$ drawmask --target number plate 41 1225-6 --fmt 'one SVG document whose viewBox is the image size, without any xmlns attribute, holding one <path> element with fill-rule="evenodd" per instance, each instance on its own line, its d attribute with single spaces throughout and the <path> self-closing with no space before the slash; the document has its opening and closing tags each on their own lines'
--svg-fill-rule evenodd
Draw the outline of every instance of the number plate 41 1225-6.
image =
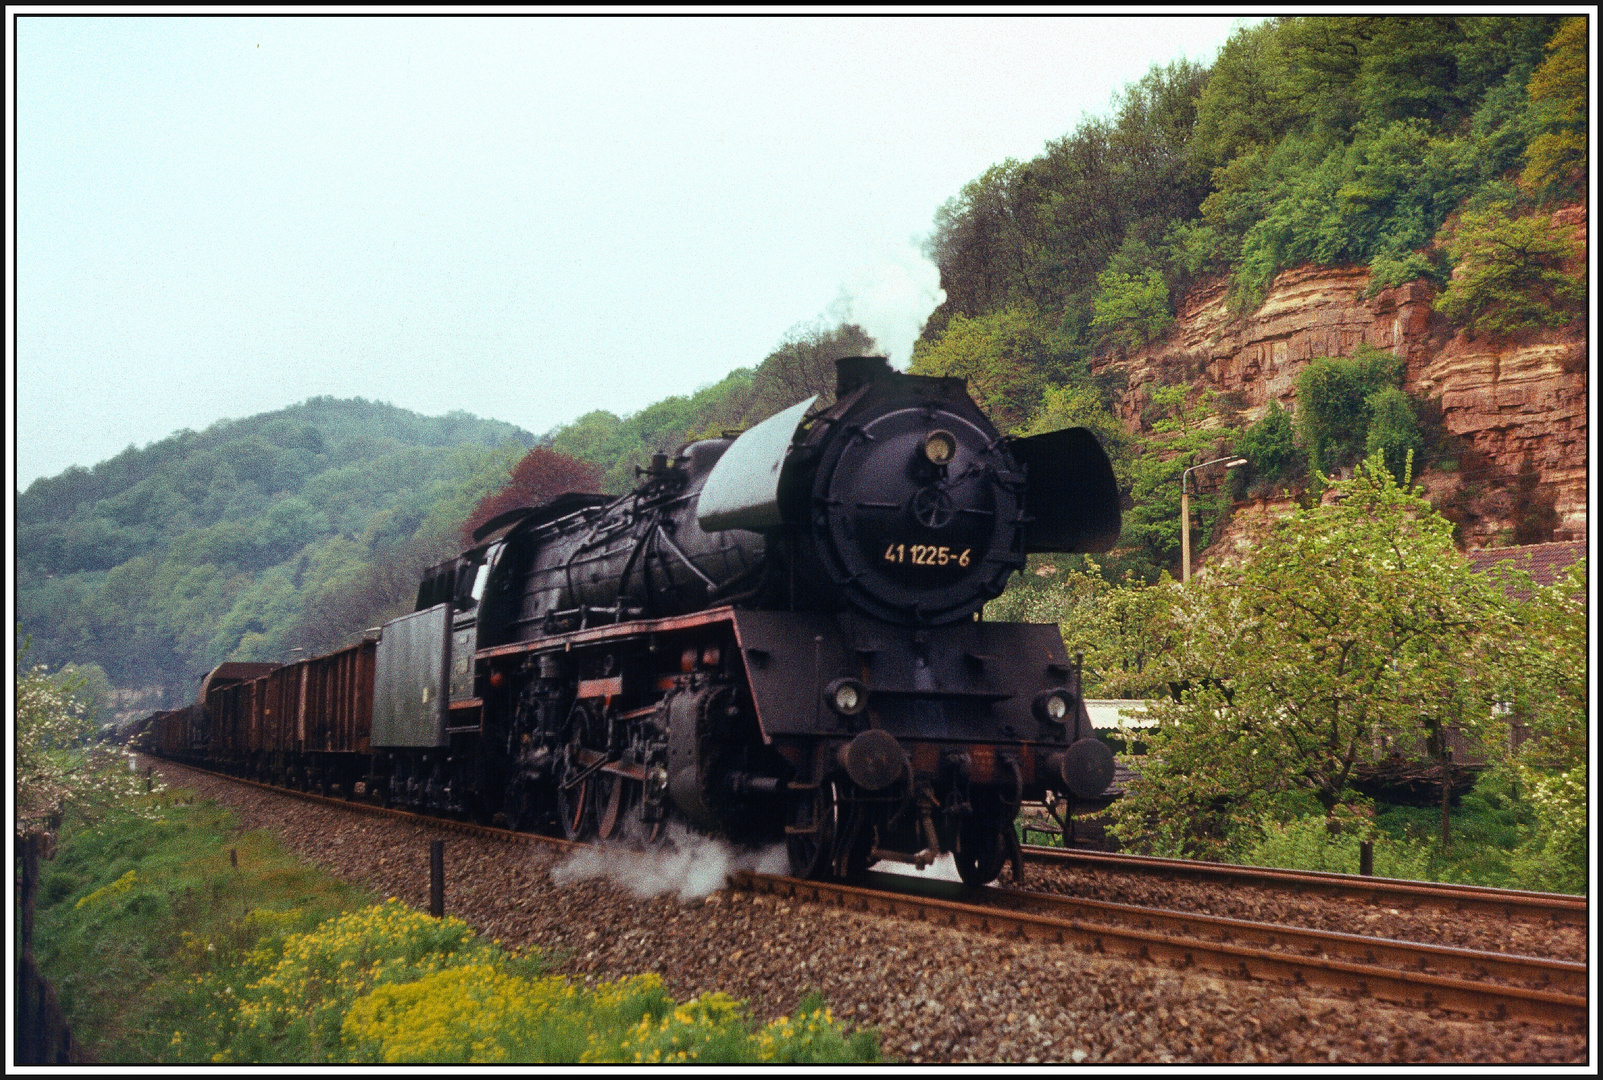
<svg viewBox="0 0 1603 1080">
<path fill-rule="evenodd" d="M 965 568 L 969 565 L 972 549 L 966 548 L 958 552 L 947 546 L 893 543 L 888 546 L 884 556 L 885 561 L 898 564 L 907 563 L 923 566 L 937 566 L 942 567 L 954 564 Z"/>
</svg>

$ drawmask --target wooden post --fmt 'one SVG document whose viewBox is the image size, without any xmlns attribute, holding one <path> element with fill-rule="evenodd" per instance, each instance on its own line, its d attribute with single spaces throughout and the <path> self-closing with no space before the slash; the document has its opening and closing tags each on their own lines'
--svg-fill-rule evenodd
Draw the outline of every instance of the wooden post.
<svg viewBox="0 0 1603 1080">
<path fill-rule="evenodd" d="M 444 918 L 444 859 L 443 854 L 444 844 L 443 840 L 432 840 L 430 847 L 430 915 L 436 918 Z"/>
<path fill-rule="evenodd" d="M 1365 876 L 1373 876 L 1373 858 L 1374 848 L 1373 841 L 1365 841 L 1360 842 L 1360 861 L 1359 874 Z"/>
<path fill-rule="evenodd" d="M 1450 845 L 1450 827 L 1449 810 L 1452 782 L 1451 769 L 1452 751 L 1444 747 L 1441 764 L 1441 842 L 1444 848 Z M 1445 732 L 1442 737 L 1445 742 Z"/>
</svg>

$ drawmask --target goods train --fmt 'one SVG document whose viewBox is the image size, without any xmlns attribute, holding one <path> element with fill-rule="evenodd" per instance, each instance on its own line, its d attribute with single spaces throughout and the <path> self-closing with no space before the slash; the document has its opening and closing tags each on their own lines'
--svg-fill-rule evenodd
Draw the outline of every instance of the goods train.
<svg viewBox="0 0 1603 1080">
<path fill-rule="evenodd" d="M 485 522 L 468 551 L 425 572 L 414 609 L 345 650 L 284 665 L 224 664 L 207 675 L 195 706 L 151 717 L 140 738 L 151 751 L 260 778 L 527 829 L 554 828 L 571 838 L 657 838 L 671 819 L 742 844 L 784 843 L 797 876 L 849 877 L 884 859 L 925 867 L 948 851 L 965 882 L 992 882 L 1010 860 L 1021 873 L 1013 824 L 1021 802 L 1053 794 L 1062 806 L 1097 797 L 1113 778 L 1113 757 L 1096 737 L 1057 626 L 982 621 L 981 610 L 1032 552 L 1104 552 L 1120 533 L 1119 499 L 1108 457 L 1083 427 L 1018 439 L 999 434 L 957 379 L 898 374 L 882 356 L 840 359 L 834 403 L 809 398 L 738 435 L 691 442 L 676 455 L 656 454 L 634 491 L 620 498 L 574 493 Z"/>
</svg>

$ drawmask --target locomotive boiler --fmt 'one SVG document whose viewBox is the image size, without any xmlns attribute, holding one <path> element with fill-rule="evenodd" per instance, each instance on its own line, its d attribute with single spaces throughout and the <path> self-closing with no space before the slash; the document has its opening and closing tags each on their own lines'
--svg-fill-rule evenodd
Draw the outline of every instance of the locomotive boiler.
<svg viewBox="0 0 1603 1080">
<path fill-rule="evenodd" d="M 370 725 L 350 736 L 345 754 L 300 749 L 275 759 L 351 791 L 355 783 L 391 802 L 496 819 L 513 828 L 557 827 L 570 838 L 656 837 L 671 819 L 743 844 L 784 843 L 797 876 L 850 876 L 885 858 L 924 867 L 948 851 L 965 882 L 989 883 L 1018 852 L 1013 825 L 1021 802 L 1053 792 L 1069 802 L 1098 796 L 1113 778 L 1113 757 L 1095 736 L 1057 626 L 982 621 L 981 610 L 1032 552 L 1094 552 L 1112 547 L 1121 524 L 1112 467 L 1093 435 L 1079 428 L 1019 439 L 1000 435 L 957 379 L 899 374 L 880 356 L 839 360 L 835 402 L 823 408 L 809 398 L 730 439 L 705 439 L 655 459 L 624 498 L 571 494 L 485 522 L 470 550 L 427 571 L 413 612 L 385 625 L 371 653 Z M 289 667 L 260 678 L 293 684 L 259 699 L 306 720 Z"/>
</svg>

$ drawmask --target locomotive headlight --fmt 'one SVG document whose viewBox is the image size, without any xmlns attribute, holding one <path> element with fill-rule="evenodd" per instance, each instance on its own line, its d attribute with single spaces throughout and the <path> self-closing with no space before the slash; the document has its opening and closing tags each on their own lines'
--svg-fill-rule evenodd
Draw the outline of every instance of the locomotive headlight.
<svg viewBox="0 0 1603 1080">
<path fill-rule="evenodd" d="M 951 462 L 955 455 L 957 444 L 955 436 L 946 430 L 938 429 L 927 434 L 923 444 L 923 454 L 932 465 L 943 466 Z"/>
<path fill-rule="evenodd" d="M 1056 688 L 1037 695 L 1033 704 L 1033 710 L 1038 720 L 1045 723 L 1060 724 L 1065 723 L 1069 713 L 1070 705 L 1068 691 Z"/>
<path fill-rule="evenodd" d="M 866 707 L 867 697 L 866 687 L 856 679 L 842 678 L 832 682 L 825 687 L 824 698 L 829 707 L 839 714 L 845 716 L 856 716 Z"/>
</svg>

